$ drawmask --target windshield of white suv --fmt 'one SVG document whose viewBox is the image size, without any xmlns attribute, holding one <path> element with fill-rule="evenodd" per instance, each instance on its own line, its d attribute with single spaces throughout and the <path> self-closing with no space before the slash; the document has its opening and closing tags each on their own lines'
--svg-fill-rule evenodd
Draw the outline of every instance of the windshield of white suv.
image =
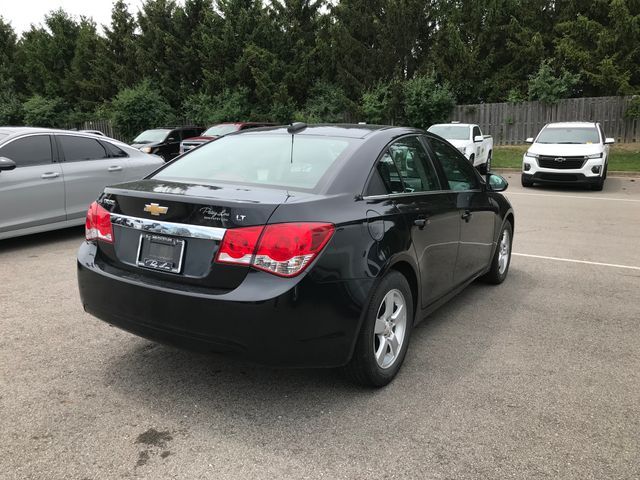
<svg viewBox="0 0 640 480">
<path fill-rule="evenodd" d="M 551 128 L 547 127 L 540 134 L 536 140 L 536 143 L 547 144 L 595 144 L 600 142 L 598 131 L 595 127 L 567 128 L 559 128 L 555 127 Z"/>
<path fill-rule="evenodd" d="M 156 143 L 164 141 L 167 136 L 171 131 L 168 129 L 151 129 L 143 132 L 136 137 L 133 141 L 134 145 L 135 144 Z"/>
<path fill-rule="evenodd" d="M 221 125 L 216 125 L 211 127 L 204 132 L 203 136 L 221 136 L 238 130 L 238 126 L 231 124 L 223 124 Z"/>
<path fill-rule="evenodd" d="M 469 126 L 451 125 L 435 125 L 428 128 L 428 131 L 440 136 L 448 140 L 468 140 L 470 136 Z"/>
</svg>

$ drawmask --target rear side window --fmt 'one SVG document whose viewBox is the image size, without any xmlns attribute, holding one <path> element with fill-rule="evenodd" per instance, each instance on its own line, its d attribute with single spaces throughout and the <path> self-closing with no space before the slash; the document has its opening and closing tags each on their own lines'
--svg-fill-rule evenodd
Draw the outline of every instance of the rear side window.
<svg viewBox="0 0 640 480">
<path fill-rule="evenodd" d="M 444 171 L 447 178 L 449 188 L 454 191 L 471 190 L 479 187 L 479 181 L 474 168 L 457 150 L 446 143 L 435 138 L 427 137 L 427 140 Z"/>
<path fill-rule="evenodd" d="M 17 139 L 6 145 L 0 148 L 0 156 L 8 158 L 14 161 L 18 167 L 23 167 L 50 164 L 52 161 L 52 153 L 50 137 L 47 135 L 36 135 Z"/>
<path fill-rule="evenodd" d="M 100 142 L 107 151 L 109 157 L 112 158 L 124 158 L 129 156 L 126 152 L 115 145 L 108 142 Z"/>
<path fill-rule="evenodd" d="M 60 135 L 58 138 L 64 154 L 65 161 L 68 162 L 84 161 L 108 158 L 109 156 L 103 144 L 97 140 L 90 138 Z"/>
<path fill-rule="evenodd" d="M 261 185 L 297 189 L 314 189 L 336 161 L 346 154 L 347 148 L 355 140 L 346 138 L 296 135 L 293 141 L 291 135 L 249 135 L 225 136 L 188 153 L 156 174 L 154 178 L 162 178 L 178 180 L 184 179 L 208 182 L 225 182 Z"/>
<path fill-rule="evenodd" d="M 370 180 L 367 190 L 367 195 L 376 195 L 382 193 L 405 193 L 439 191 L 441 187 L 435 170 L 422 144 L 417 137 L 406 137 L 391 144 L 379 161 L 376 168 L 378 175 L 374 175 Z M 381 192 L 380 180 L 386 188 L 386 192 Z"/>
<path fill-rule="evenodd" d="M 479 128 L 477 126 L 473 128 L 473 140 L 475 140 L 475 137 L 480 136 L 481 136 L 481 132 Z"/>
</svg>

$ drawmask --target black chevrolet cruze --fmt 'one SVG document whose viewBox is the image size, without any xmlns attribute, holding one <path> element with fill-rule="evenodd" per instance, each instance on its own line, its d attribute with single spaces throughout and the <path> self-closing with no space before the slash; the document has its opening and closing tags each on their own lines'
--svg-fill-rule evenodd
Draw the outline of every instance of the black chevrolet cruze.
<svg viewBox="0 0 640 480">
<path fill-rule="evenodd" d="M 235 133 L 191 151 L 142 180 L 108 187 L 88 211 L 85 240 L 78 253 L 78 281 L 84 310 L 109 323 L 149 339 L 192 349 L 231 353 L 264 364 L 304 367 L 342 367 L 353 380 L 380 387 L 393 379 L 405 358 L 413 326 L 477 278 L 497 285 L 505 279 L 509 267 L 515 215 L 509 203 L 500 193 L 508 184 L 498 175 L 480 176 L 459 151 L 438 136 L 410 128 L 357 125 L 295 125 Z"/>
</svg>

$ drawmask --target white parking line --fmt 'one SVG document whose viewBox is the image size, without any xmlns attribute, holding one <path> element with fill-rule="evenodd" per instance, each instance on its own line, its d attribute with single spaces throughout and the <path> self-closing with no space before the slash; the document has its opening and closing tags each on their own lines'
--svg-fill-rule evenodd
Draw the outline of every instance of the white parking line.
<svg viewBox="0 0 640 480">
<path fill-rule="evenodd" d="M 511 254 L 517 256 L 542 259 L 559 261 L 573 263 L 586 264 L 590 265 L 610 267 L 619 268 L 625 269 L 636 270 L 640 271 L 640 267 L 636 266 L 623 265 L 606 263 L 587 261 L 572 259 L 555 257 L 538 255 L 516 253 Z"/>
<path fill-rule="evenodd" d="M 599 200 L 616 201 L 631 202 L 640 203 L 640 199 L 633 199 L 617 198 L 594 196 L 586 196 L 568 195 L 546 194 L 535 193 L 517 192 L 508 192 L 506 196 L 515 195 L 540 196 L 547 197 L 570 198 L 578 199 Z"/>
</svg>

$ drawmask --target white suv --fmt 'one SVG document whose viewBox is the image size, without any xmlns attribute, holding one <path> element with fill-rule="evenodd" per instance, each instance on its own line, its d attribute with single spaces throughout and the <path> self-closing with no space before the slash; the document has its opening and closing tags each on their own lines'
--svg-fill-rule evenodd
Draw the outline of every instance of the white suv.
<svg viewBox="0 0 640 480">
<path fill-rule="evenodd" d="M 525 141 L 532 144 L 523 157 L 522 178 L 522 186 L 531 187 L 535 183 L 576 183 L 589 185 L 593 190 L 602 190 L 606 178 L 609 153 L 609 145 L 614 143 L 614 138 L 606 138 L 600 124 L 588 122 L 568 122 L 564 123 L 550 123 L 543 128 L 535 139 L 529 138 Z"/>
</svg>

